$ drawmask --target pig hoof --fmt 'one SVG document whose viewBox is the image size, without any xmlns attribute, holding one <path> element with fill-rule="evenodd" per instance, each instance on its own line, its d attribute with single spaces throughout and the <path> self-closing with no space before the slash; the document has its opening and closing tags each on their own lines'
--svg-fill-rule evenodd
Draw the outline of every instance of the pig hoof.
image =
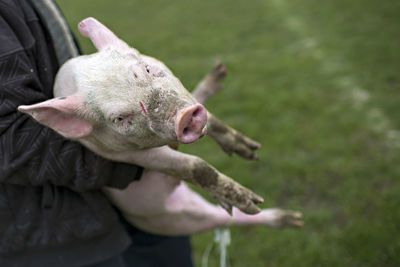
<svg viewBox="0 0 400 267">
<path fill-rule="evenodd" d="M 305 223 L 301 220 L 302 218 L 302 213 L 297 211 L 285 210 L 279 209 L 275 209 L 272 211 L 273 219 L 271 223 L 273 225 L 269 225 L 276 229 L 293 228 L 301 228 L 304 224 Z"/>
<path fill-rule="evenodd" d="M 227 69 L 225 65 L 220 61 L 217 61 L 216 65 L 214 67 L 211 72 L 211 74 L 214 78 L 216 82 L 220 82 L 223 78 L 224 79 L 227 73 Z"/>
<path fill-rule="evenodd" d="M 244 188 L 243 188 L 238 192 L 240 192 L 238 198 L 237 196 L 237 200 L 241 200 L 234 206 L 236 206 L 242 211 L 248 214 L 256 214 L 260 212 L 262 210 L 256 205 L 261 203 L 265 200 L 259 196 L 248 189 Z"/>
<path fill-rule="evenodd" d="M 224 209 L 232 216 L 232 205 L 229 204 L 223 201 L 219 201 L 219 205 Z"/>
<path fill-rule="evenodd" d="M 245 159 L 252 160 L 257 160 L 258 158 L 255 152 L 257 149 L 261 148 L 261 144 L 235 131 L 232 131 L 223 136 L 220 137 L 216 140 L 218 144 L 223 150 L 226 153 L 230 156 L 234 153 Z"/>
</svg>

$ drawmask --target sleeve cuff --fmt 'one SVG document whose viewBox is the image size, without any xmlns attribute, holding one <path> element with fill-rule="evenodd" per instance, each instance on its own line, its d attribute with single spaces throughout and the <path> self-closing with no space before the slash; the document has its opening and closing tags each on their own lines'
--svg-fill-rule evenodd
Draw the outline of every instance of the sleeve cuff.
<svg viewBox="0 0 400 267">
<path fill-rule="evenodd" d="M 122 189 L 126 188 L 131 182 L 140 180 L 141 176 L 143 172 L 143 167 L 138 166 L 130 164 L 122 163 L 115 162 L 113 168 L 112 174 L 106 185 L 107 186 L 115 188 Z"/>
</svg>

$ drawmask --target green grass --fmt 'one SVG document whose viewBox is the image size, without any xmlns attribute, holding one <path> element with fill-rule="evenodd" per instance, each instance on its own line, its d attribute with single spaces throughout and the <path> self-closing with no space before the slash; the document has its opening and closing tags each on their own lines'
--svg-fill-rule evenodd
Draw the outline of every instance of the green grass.
<svg viewBox="0 0 400 267">
<path fill-rule="evenodd" d="M 97 1 L 58 0 L 73 29 L 80 20 L 88 16 L 96 17 L 110 27 L 123 39 L 143 52 L 161 59 L 173 70 L 187 88 L 192 89 L 218 58 L 228 66 L 228 75 L 222 91 L 207 103 L 207 107 L 227 123 L 262 143 L 259 162 L 246 162 L 236 157 L 228 158 L 210 141 L 205 139 L 184 148 L 184 151 L 199 155 L 225 173 L 254 190 L 265 198 L 264 207 L 279 207 L 300 210 L 305 214 L 305 225 L 303 229 L 278 231 L 262 228 L 232 228 L 232 244 L 229 248 L 229 261 L 235 266 L 400 266 L 400 111 L 400 1 L 355 0 L 318 1 L 314 0 L 291 1 L 287 0 L 251 1 L 175 1 L 171 3 L 163 1 Z M 193 236 L 195 262 L 200 266 L 202 253 L 213 237 L 211 232 Z M 85 54 L 95 51 L 90 43 L 79 36 Z M 211 254 L 210 266 L 217 266 L 217 255 Z"/>
</svg>

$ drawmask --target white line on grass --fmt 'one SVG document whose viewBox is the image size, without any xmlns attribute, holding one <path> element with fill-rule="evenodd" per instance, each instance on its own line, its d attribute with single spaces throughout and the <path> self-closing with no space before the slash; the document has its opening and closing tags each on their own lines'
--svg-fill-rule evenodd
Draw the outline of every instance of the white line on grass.
<svg viewBox="0 0 400 267">
<path fill-rule="evenodd" d="M 354 109 L 364 111 L 365 116 L 365 120 L 369 129 L 375 133 L 382 135 L 391 147 L 400 148 L 400 131 L 392 128 L 392 124 L 389 118 L 384 115 L 383 111 L 372 104 L 369 92 L 361 87 L 354 76 L 349 75 L 338 75 L 333 84 L 340 89 L 347 99 L 351 99 L 352 104 Z M 299 36 L 299 41 L 289 46 L 289 49 L 300 50 L 309 53 L 311 57 L 319 63 L 321 70 L 327 74 L 334 75 L 341 72 L 342 66 L 349 64 L 342 58 L 338 57 L 328 56 L 323 50 L 318 41 L 315 37 L 311 36 L 307 26 L 299 17 L 291 13 L 291 9 L 288 8 L 287 1 L 283 0 L 271 0 L 269 3 L 281 14 L 284 23 L 287 28 Z"/>
</svg>

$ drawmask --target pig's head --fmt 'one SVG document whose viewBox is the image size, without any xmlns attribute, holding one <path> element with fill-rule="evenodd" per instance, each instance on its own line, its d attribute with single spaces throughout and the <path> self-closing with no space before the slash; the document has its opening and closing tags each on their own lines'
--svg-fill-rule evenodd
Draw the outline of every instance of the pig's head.
<svg viewBox="0 0 400 267">
<path fill-rule="evenodd" d="M 52 128 L 64 136 L 71 139 L 94 138 L 99 142 L 105 144 L 109 149 L 118 150 L 137 148 L 145 148 L 163 145 L 173 142 L 190 143 L 204 135 L 207 118 L 207 112 L 203 106 L 197 103 L 181 83 L 164 64 L 153 58 L 141 54 L 116 37 L 110 30 L 93 18 L 87 18 L 78 25 L 80 33 L 90 38 L 98 50 L 96 54 L 74 58 L 64 64 L 57 75 L 54 90 L 56 98 L 30 106 L 20 106 L 19 110 L 29 114 L 41 123 Z"/>
</svg>

